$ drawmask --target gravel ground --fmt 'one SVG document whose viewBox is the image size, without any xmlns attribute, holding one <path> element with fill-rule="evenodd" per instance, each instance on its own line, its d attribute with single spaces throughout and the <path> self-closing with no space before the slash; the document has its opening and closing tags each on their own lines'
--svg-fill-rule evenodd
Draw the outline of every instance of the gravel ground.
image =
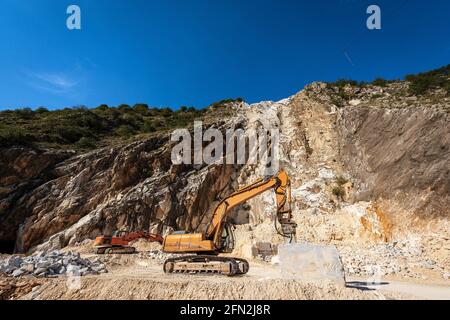
<svg viewBox="0 0 450 320">
<path fill-rule="evenodd" d="M 163 273 L 161 266 L 158 262 L 152 259 L 141 259 L 137 255 L 133 258 L 121 256 L 113 257 L 115 261 L 114 266 L 108 264 L 109 273 L 95 276 L 78 277 L 78 283 L 66 278 L 48 279 L 46 283 L 22 298 L 26 299 L 123 299 L 205 299 L 228 300 L 253 299 L 258 300 L 275 299 L 298 300 L 313 300 L 322 299 L 333 300 L 356 299 L 398 299 L 415 298 L 410 295 L 402 293 L 373 291 L 359 288 L 345 287 L 329 282 L 306 282 L 293 279 L 283 278 L 276 267 L 266 263 L 252 262 L 249 273 L 241 277 L 231 277 L 212 275 L 167 275 Z"/>
</svg>

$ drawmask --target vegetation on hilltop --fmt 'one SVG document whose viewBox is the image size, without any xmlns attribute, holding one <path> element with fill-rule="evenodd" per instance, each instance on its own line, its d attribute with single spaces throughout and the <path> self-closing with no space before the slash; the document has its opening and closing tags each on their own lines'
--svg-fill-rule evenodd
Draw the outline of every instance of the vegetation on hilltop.
<svg viewBox="0 0 450 320">
<path fill-rule="evenodd" d="M 441 68 L 427 72 L 420 73 L 415 75 L 408 75 L 404 78 L 410 83 L 410 89 L 411 93 L 417 95 L 421 95 L 426 93 L 431 90 L 436 89 L 444 89 L 450 95 L 450 64 Z"/>
<path fill-rule="evenodd" d="M 450 95 L 450 64 L 448 65 L 431 71 L 415 74 L 406 75 L 405 79 L 409 84 L 409 90 L 412 95 L 423 95 L 429 92 L 430 90 L 441 89 L 445 90 Z M 346 86 L 363 87 L 369 85 L 384 87 L 391 83 L 396 81 L 394 80 L 388 80 L 381 78 L 377 78 L 371 82 L 358 81 L 347 79 L 341 79 L 334 82 L 329 82 L 326 84 L 330 87 L 337 87 L 339 91 Z"/>
<path fill-rule="evenodd" d="M 114 107 L 106 105 L 101 105 L 93 109 L 89 109 L 85 107 L 77 107 L 51 111 L 43 107 L 33 110 L 29 108 L 10 110 L 0 112 L 0 147 L 10 147 L 15 145 L 30 146 L 40 146 L 54 148 L 69 148 L 79 150 L 87 150 L 132 138 L 139 135 L 148 135 L 165 133 L 176 128 L 192 126 L 194 120 L 205 120 L 212 117 L 210 110 L 214 109 L 214 115 L 220 117 L 230 112 L 230 108 L 226 108 L 230 102 L 242 101 L 242 99 L 228 99 L 214 103 L 209 108 L 197 109 L 193 107 L 183 106 L 177 111 L 167 108 L 152 108 L 142 103 L 131 106 L 124 104 Z"/>
<path fill-rule="evenodd" d="M 383 78 L 379 77 L 370 82 L 360 81 L 359 81 L 348 79 L 340 79 L 334 82 L 329 82 L 326 84 L 330 87 L 332 87 L 343 88 L 348 85 L 356 87 L 363 87 L 368 85 L 372 85 L 379 86 L 383 87 L 392 82 L 395 82 L 392 80 L 387 80 Z"/>
</svg>

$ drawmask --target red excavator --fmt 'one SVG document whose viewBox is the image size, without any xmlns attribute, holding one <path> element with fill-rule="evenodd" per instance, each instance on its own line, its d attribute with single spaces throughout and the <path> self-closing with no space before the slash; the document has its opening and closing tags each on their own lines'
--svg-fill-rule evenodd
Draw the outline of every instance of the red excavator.
<svg viewBox="0 0 450 320">
<path fill-rule="evenodd" d="M 94 249 L 96 254 L 132 254 L 136 252 L 136 248 L 129 245 L 130 242 L 141 238 L 151 242 L 158 242 L 162 244 L 164 240 L 161 235 L 149 233 L 144 231 L 129 232 L 123 231 L 118 231 L 112 236 L 100 236 L 95 239 L 94 244 Z"/>
</svg>

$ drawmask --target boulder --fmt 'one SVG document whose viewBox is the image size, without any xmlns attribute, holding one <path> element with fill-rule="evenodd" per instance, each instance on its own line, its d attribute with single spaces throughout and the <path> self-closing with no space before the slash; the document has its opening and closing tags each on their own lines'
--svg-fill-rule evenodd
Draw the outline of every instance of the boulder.
<svg viewBox="0 0 450 320">
<path fill-rule="evenodd" d="M 325 280 L 332 281 L 340 285 L 345 286 L 345 277 L 344 268 L 337 250 L 335 246 L 331 245 L 314 245 L 306 243 L 304 244 L 284 244 L 278 246 L 278 251 L 279 263 L 281 268 L 281 272 L 284 277 L 300 279 L 306 281 L 321 281 Z"/>
<path fill-rule="evenodd" d="M 26 273 L 26 271 L 21 269 L 17 269 L 13 271 L 12 276 L 14 277 L 18 277 Z"/>
</svg>

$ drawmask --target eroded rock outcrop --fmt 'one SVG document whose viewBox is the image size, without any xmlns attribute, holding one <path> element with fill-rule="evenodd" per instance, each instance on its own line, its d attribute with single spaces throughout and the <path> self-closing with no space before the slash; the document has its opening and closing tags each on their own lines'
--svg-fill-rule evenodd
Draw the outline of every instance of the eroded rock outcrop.
<svg viewBox="0 0 450 320">
<path fill-rule="evenodd" d="M 36 188 L 57 176 L 57 173 L 53 170 L 57 164 L 72 156 L 74 152 L 68 151 L 46 151 L 30 148 L 0 148 L 0 243 L 2 243 L 2 251 L 13 251 L 17 231 L 19 226 L 30 213 L 31 207 L 24 207 L 20 205 Z"/>
<path fill-rule="evenodd" d="M 395 200 L 422 219 L 430 219 L 438 217 L 448 217 L 449 211 L 448 207 L 450 200 L 450 118 L 448 113 L 441 109 L 429 106 L 394 109 L 365 106 L 357 106 L 344 109 L 340 114 L 337 125 L 340 138 L 340 155 L 346 168 L 355 179 L 355 200 L 371 200 L 381 198 Z"/>
</svg>

